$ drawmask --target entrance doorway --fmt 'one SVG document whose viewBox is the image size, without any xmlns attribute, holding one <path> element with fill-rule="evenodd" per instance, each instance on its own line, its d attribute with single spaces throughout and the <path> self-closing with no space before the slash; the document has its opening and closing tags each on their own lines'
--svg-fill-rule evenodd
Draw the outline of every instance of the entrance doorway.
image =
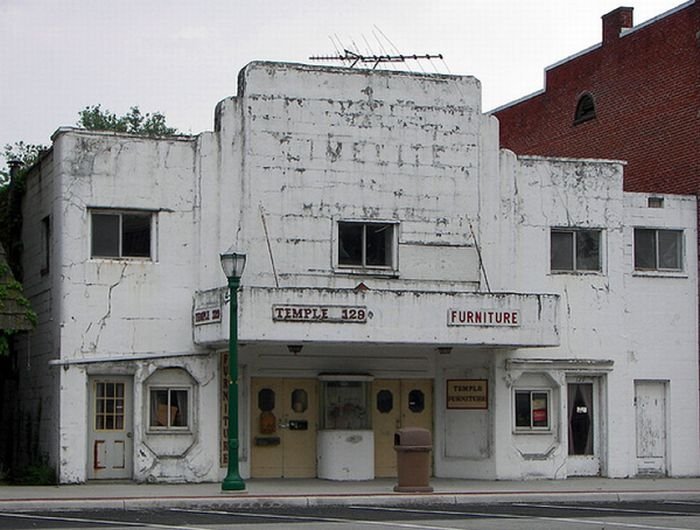
<svg viewBox="0 0 700 530">
<path fill-rule="evenodd" d="M 638 475 L 665 475 L 667 471 L 666 466 L 666 381 L 635 381 L 635 402 L 637 471 Z"/>
<path fill-rule="evenodd" d="M 394 448 L 394 436 L 397 429 L 408 427 L 420 427 L 432 431 L 433 411 L 433 385 L 432 380 L 424 379 L 385 379 L 373 381 L 372 393 L 372 420 L 375 443 L 375 477 L 397 477 L 396 456 Z"/>
<path fill-rule="evenodd" d="M 251 378 L 251 475 L 255 478 L 316 478 L 316 440 L 318 417 L 318 382 L 312 379 Z"/>
<path fill-rule="evenodd" d="M 568 451 L 567 476 L 596 476 L 600 474 L 600 432 L 598 388 L 598 380 L 593 378 L 574 377 L 567 380 L 568 440 Z"/>
<path fill-rule="evenodd" d="M 88 479 L 131 479 L 133 454 L 132 443 L 132 380 L 127 377 L 92 377 L 89 381 L 90 394 L 89 405 L 89 456 Z"/>
</svg>

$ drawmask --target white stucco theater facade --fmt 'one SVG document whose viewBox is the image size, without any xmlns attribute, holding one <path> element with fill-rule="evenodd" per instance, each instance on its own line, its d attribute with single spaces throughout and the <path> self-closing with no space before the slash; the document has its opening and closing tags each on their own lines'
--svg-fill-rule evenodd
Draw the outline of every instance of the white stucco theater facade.
<svg viewBox="0 0 700 530">
<path fill-rule="evenodd" d="M 226 389 L 229 300 L 218 254 L 232 246 L 248 255 L 238 297 L 240 466 L 243 477 L 318 477 L 342 481 L 395 476 L 394 432 L 404 426 L 426 427 L 433 434 L 432 473 L 440 477 L 507 479 L 699 474 L 696 198 L 622 193 L 623 162 L 522 157 L 498 148 L 498 120 L 481 113 L 479 81 L 471 77 L 371 71 L 260 62 L 248 65 L 240 74 L 238 94 L 217 105 L 214 131 L 191 137 L 150 138 L 63 128 L 54 133 L 52 149 L 29 174 L 25 202 L 25 290 L 40 315 L 24 365 L 24 411 L 37 422 L 42 448 L 64 484 L 111 477 L 153 482 L 220 481 L 226 470 Z"/>
</svg>

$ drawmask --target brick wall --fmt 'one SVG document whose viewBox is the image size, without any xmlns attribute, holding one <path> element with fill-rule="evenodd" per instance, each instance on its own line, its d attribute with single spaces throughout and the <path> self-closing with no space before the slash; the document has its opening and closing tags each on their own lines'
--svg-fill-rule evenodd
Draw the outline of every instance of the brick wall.
<svg viewBox="0 0 700 530">
<path fill-rule="evenodd" d="M 654 191 L 672 193 L 698 193 L 700 189 L 700 4 L 696 1 L 635 30 L 623 30 L 621 37 L 610 36 L 610 24 L 631 25 L 631 14 L 615 10 L 604 17 L 604 32 L 607 36 L 602 45 L 547 70 L 544 92 L 494 112 L 500 122 L 501 145 L 519 154 L 531 154 L 628 160 L 625 172 L 625 189 L 631 191 Z M 574 113 L 578 99 L 585 93 L 591 93 L 596 105 L 596 118 L 574 125 Z"/>
</svg>

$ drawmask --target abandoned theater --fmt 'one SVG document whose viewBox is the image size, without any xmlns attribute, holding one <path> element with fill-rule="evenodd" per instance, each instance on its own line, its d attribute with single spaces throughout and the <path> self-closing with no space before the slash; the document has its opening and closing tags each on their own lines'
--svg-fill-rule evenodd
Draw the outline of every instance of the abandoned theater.
<svg viewBox="0 0 700 530">
<path fill-rule="evenodd" d="M 499 121 L 481 111 L 480 84 L 474 77 L 255 62 L 241 70 L 237 95 L 217 104 L 213 132 L 162 138 L 64 128 L 55 131 L 52 147 L 28 173 L 24 210 L 24 288 L 39 317 L 38 326 L 19 347 L 21 412 L 31 421 L 41 449 L 64 483 L 117 478 L 153 482 L 221 481 L 229 458 L 238 458 L 242 477 L 316 477 L 334 480 L 361 480 L 396 476 L 395 432 L 402 427 L 425 427 L 432 435 L 431 472 L 438 477 L 497 479 L 564 478 L 575 476 L 695 475 L 699 474 L 696 206 L 695 197 L 623 192 L 624 161 L 519 156 L 498 146 Z M 227 454 L 227 394 L 230 294 L 218 256 L 231 247 L 248 256 L 237 293 L 239 455 Z"/>
</svg>

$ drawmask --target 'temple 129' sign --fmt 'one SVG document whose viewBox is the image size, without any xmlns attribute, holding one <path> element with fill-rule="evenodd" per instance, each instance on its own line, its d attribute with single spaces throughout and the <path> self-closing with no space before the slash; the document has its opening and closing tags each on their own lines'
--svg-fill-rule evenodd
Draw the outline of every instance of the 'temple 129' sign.
<svg viewBox="0 0 700 530">
<path fill-rule="evenodd" d="M 315 322 L 338 323 L 366 323 L 371 316 L 366 307 L 362 306 L 337 306 L 315 305 L 272 305 L 272 315 L 273 321 L 284 322 Z"/>
<path fill-rule="evenodd" d="M 217 323 L 221 321 L 221 307 L 212 307 L 210 308 L 198 308 L 194 310 L 193 315 L 194 325 L 196 326 L 206 324 Z"/>
</svg>

